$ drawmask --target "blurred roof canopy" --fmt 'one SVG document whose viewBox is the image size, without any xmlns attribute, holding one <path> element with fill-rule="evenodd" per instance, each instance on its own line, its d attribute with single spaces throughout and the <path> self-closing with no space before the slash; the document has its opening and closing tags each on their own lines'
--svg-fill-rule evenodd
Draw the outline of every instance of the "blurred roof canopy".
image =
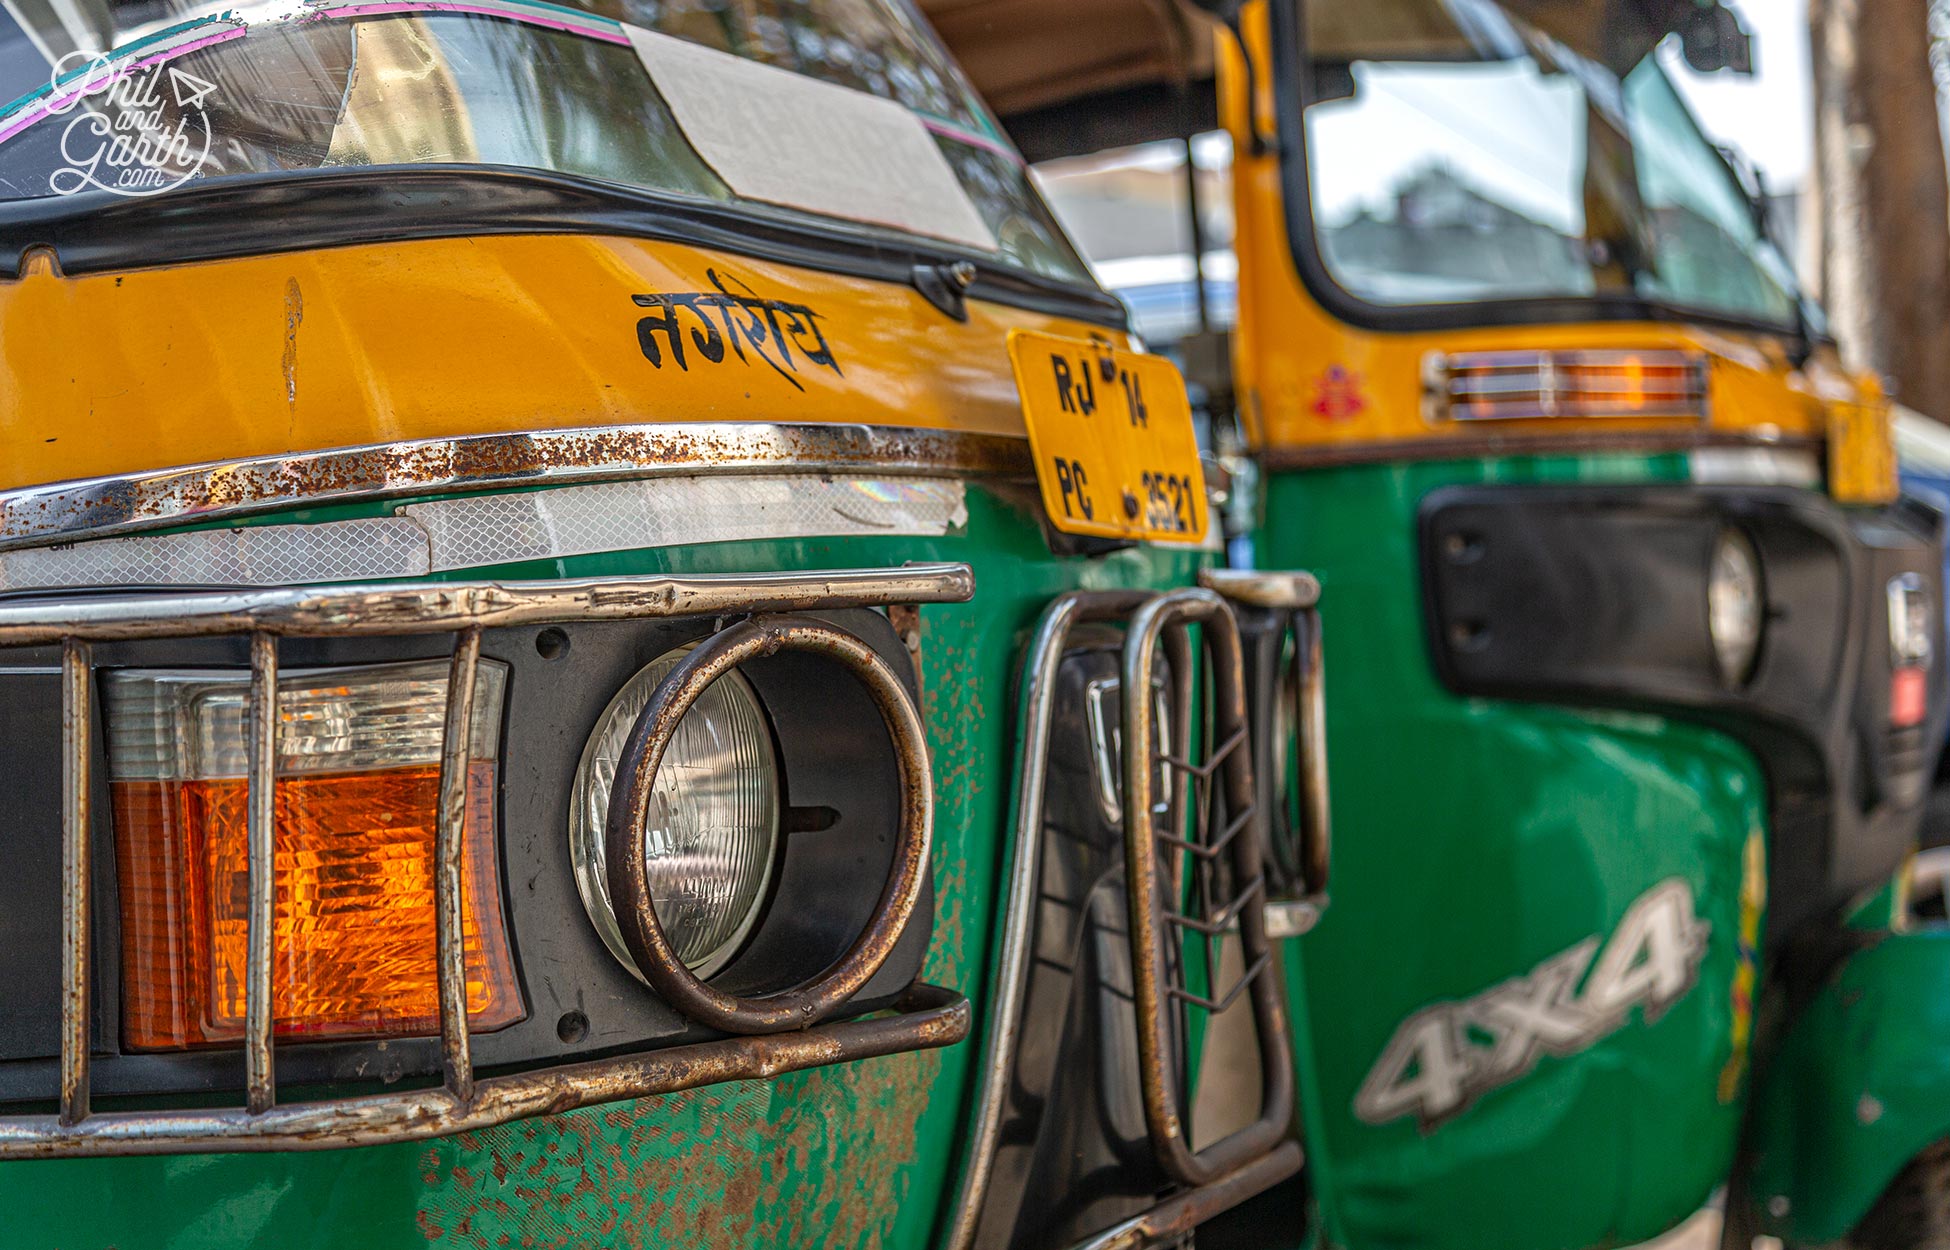
<svg viewBox="0 0 1950 1250">
<path fill-rule="evenodd" d="M 1216 128 L 1211 20 L 1173 0 L 923 0 L 921 7 L 1031 162 Z"/>
<path fill-rule="evenodd" d="M 1213 19 L 1182 0 L 921 0 L 921 7 L 1031 162 L 1215 129 Z M 1314 0 L 1307 7 L 1310 50 L 1315 60 L 1478 58 L 1468 30 L 1438 0 Z M 1668 33 L 1714 7 L 1713 0 L 1499 0 L 1503 7 L 1544 33 L 1592 58 L 1623 68 L 1635 64 Z"/>
</svg>

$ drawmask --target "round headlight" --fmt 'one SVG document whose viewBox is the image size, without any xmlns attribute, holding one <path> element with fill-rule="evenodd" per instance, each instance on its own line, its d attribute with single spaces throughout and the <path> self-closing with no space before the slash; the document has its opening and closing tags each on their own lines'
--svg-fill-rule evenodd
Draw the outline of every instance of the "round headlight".
<svg viewBox="0 0 1950 1250">
<path fill-rule="evenodd" d="M 735 955 L 759 918 L 773 871 L 780 823 L 778 770 L 771 735 L 755 692 L 735 669 L 712 683 L 678 722 L 655 779 L 643 839 L 652 906 L 669 943 L 697 978 L 710 978 Z M 582 754 L 573 789 L 570 831 L 572 864 L 583 903 L 607 947 L 625 967 L 644 979 L 623 939 L 609 892 L 605 860 L 606 824 L 620 758 L 636 721 L 662 679 L 680 663 L 688 646 L 659 658 L 634 675 L 605 708 Z"/>
<path fill-rule="evenodd" d="M 1709 630 L 1721 679 L 1727 686 L 1739 686 L 1750 677 L 1759 646 L 1766 612 L 1759 558 L 1750 540 L 1739 529 L 1724 529 L 1716 540 L 1711 559 L 1707 589 Z"/>
</svg>

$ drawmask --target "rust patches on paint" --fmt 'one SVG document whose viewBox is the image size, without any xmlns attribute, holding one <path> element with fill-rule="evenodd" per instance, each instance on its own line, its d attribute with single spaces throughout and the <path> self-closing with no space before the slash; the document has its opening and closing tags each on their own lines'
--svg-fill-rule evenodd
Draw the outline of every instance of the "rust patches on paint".
<svg viewBox="0 0 1950 1250">
<path fill-rule="evenodd" d="M 929 1108 L 940 1057 L 907 1052 L 786 1075 L 772 1081 L 749 1080 L 527 1120 L 445 1138 L 421 1151 L 420 1223 L 440 1245 L 570 1247 L 600 1242 L 654 1245 L 767 1246 L 820 1242 L 846 1231 L 845 1244 L 877 1244 L 901 1213 L 919 1151 L 918 1121 Z M 965 1004 L 949 1026 L 959 1038 L 969 1026 Z M 944 1116 L 953 1114 L 951 1097 L 939 1104 Z"/>
<path fill-rule="evenodd" d="M 295 407 L 297 388 L 297 336 L 304 314 L 302 292 L 296 278 L 287 279 L 284 306 L 285 334 L 281 364 L 285 387 L 288 407 Z"/>
<path fill-rule="evenodd" d="M 980 955 L 970 952 L 967 919 L 972 884 L 969 873 L 971 856 L 989 857 L 989 849 L 968 845 L 971 836 L 986 844 L 979 832 L 994 828 L 1007 834 L 981 813 L 999 797 L 989 787 L 1009 775 L 1008 726 L 989 723 L 984 699 L 983 647 L 996 647 L 998 657 L 1014 654 L 991 630 L 994 623 L 960 605 L 939 605 L 925 611 L 927 659 L 934 679 L 924 691 L 924 704 L 935 774 L 937 843 L 933 867 L 936 903 L 935 931 L 922 975 L 933 983 L 960 988 L 968 984 L 967 967 Z M 985 926 L 978 925 L 977 941 L 985 941 Z M 1007 795 L 1005 780 L 999 794 Z"/>
<path fill-rule="evenodd" d="M 422 1192 L 419 1226 L 430 1242 L 451 1247 L 511 1245 L 565 1249 L 593 1244 L 753 1247 L 808 1244 L 867 1245 L 884 1243 L 914 1185 L 920 1121 L 941 1062 L 937 1053 L 923 1051 L 799 1073 L 770 1082 L 750 1081 L 506 1125 L 436 1143 L 426 1152 L 438 1157 Z"/>
<path fill-rule="evenodd" d="M 921 616 L 917 605 L 891 605 L 887 610 L 888 619 L 909 656 L 913 667 L 917 692 L 920 696 L 922 707 L 926 707 L 925 670 L 923 664 Z"/>
</svg>

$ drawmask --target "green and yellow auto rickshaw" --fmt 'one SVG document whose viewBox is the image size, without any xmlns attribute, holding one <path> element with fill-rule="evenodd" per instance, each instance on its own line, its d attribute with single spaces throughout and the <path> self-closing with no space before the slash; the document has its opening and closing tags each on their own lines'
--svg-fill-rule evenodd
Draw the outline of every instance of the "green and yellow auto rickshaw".
<svg viewBox="0 0 1950 1250">
<path fill-rule="evenodd" d="M 1673 75 L 1739 67 L 1753 52 L 1735 14 L 1716 4 L 1555 0 L 1266 0 L 1210 7 L 1222 22 L 1199 28 L 1184 10 L 1089 6 L 1122 43 L 1063 45 L 1023 28 L 1011 36 L 1045 52 L 1034 83 L 1007 77 L 999 6 L 943 30 L 1033 159 L 1224 130 L 1231 140 L 1237 318 L 1228 354 L 1206 333 L 1176 343 L 1226 431 L 1232 395 L 1261 484 L 1246 551 L 1318 573 L 1335 669 L 1327 696 L 1337 848 L 1331 910 L 1287 956 L 1310 1187 L 1326 1241 L 1363 1250 L 1596 1247 L 1651 1240 L 1717 1203 L 1730 1247 L 1766 1232 L 1792 1245 L 1937 1246 L 1949 1216 L 1950 932 L 1908 916 L 1904 874 L 1933 775 L 1944 716 L 1940 514 L 1896 493 L 1887 401 L 1873 380 L 1846 372 L 1768 232 L 1756 195 L 1693 121 Z M 1234 273 L 1195 263 L 1200 318 L 1222 326 Z M 1160 162 L 1114 161 L 1125 185 Z M 1211 257 L 1194 202 L 1190 250 Z M 1132 302 L 1168 308 L 1156 288 Z"/>
<path fill-rule="evenodd" d="M 1315 583 L 1303 574 L 1224 578 L 1184 388 L 1168 362 L 1134 351 L 1122 308 L 1091 282 L 998 130 L 919 17 L 895 0 L 317 0 L 239 5 L 8 0 L 0 26 L 0 398 L 0 732 L 11 774 L 0 863 L 0 1244 L 39 1247 L 594 1246 L 1128 1245 L 1172 1235 L 1295 1175 L 1291 1047 L 1267 924 L 1297 926 L 1318 907 L 1318 874 L 1268 888 L 1261 785 L 1274 692 L 1246 679 L 1247 656 L 1292 649 L 1318 691 Z M 1285 751 L 1319 762 L 1318 721 L 1280 723 Z M 1258 1081 L 1219 1058 L 1259 1049 Z M 1324 828 L 1287 849 L 1318 863 Z"/>
</svg>

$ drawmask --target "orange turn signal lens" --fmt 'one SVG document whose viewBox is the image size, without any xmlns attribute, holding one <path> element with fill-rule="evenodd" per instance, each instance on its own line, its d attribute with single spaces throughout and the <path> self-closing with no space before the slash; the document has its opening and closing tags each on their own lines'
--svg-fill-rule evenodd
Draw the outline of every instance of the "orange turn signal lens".
<svg viewBox="0 0 1950 1250">
<path fill-rule="evenodd" d="M 432 1034 L 438 1031 L 434 893 L 435 820 L 448 665 L 438 661 L 286 674 L 279 682 L 279 736 L 274 808 L 274 1034 L 286 1038 L 342 1038 Z M 111 673 L 105 691 L 121 914 L 124 1039 L 133 1050 L 166 1050 L 238 1042 L 244 1033 L 248 875 L 244 724 L 248 674 L 149 670 Z M 495 789 L 504 668 L 484 661 L 479 671 L 463 840 L 463 929 L 469 1026 L 480 1032 L 512 1024 L 523 1015 L 502 908 L 495 834 Z"/>
</svg>

